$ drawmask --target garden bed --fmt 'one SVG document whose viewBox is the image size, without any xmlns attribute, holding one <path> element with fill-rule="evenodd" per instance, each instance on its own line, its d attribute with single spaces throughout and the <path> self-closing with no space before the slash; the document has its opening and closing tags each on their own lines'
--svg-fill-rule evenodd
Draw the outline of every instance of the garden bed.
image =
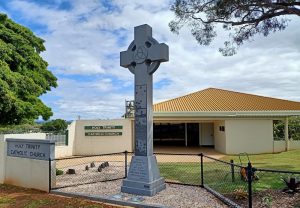
<svg viewBox="0 0 300 208">
<path fill-rule="evenodd" d="M 283 192 L 280 190 L 263 190 L 265 191 L 260 191 L 253 194 L 253 207 L 258 208 L 300 208 L 300 193 L 290 194 Z M 228 194 L 225 196 L 227 197 L 234 201 L 243 207 L 248 207 L 248 199 L 246 198 L 240 199 L 242 198 L 236 198 L 238 197 Z"/>
</svg>

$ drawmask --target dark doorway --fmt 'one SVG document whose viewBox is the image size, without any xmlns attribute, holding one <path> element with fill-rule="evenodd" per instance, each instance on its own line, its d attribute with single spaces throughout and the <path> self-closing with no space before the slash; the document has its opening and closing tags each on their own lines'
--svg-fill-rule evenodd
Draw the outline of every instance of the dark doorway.
<svg viewBox="0 0 300 208">
<path fill-rule="evenodd" d="M 187 126 L 187 146 L 200 146 L 199 139 L 199 123 L 188 123 Z"/>
<path fill-rule="evenodd" d="M 176 124 L 166 123 L 154 123 L 153 128 L 153 135 L 154 145 L 163 146 L 185 146 L 185 124 L 183 123 Z"/>
</svg>

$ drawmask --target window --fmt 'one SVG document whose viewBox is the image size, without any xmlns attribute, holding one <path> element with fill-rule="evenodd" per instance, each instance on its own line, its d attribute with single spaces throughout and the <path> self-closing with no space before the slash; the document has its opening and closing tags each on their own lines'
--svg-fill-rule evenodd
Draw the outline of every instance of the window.
<svg viewBox="0 0 300 208">
<path fill-rule="evenodd" d="M 219 126 L 219 131 L 223 131 L 224 133 L 225 129 L 225 126 Z"/>
</svg>

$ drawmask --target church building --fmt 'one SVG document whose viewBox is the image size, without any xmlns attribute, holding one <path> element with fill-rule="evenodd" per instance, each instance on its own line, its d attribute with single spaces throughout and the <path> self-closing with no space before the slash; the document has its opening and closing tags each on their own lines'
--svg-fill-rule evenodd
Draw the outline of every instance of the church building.
<svg viewBox="0 0 300 208">
<path fill-rule="evenodd" d="M 154 147 L 160 146 L 167 147 L 210 147 L 219 152 L 225 154 L 238 154 L 244 152 L 249 154 L 270 153 L 279 152 L 294 149 L 300 149 L 300 141 L 289 138 L 288 132 L 282 140 L 274 140 L 273 135 L 273 122 L 277 120 L 283 120 L 285 123 L 285 132 L 287 132 L 288 126 L 288 120 L 290 116 L 300 116 L 300 102 L 291 101 L 249 94 L 214 88 L 209 88 L 159 103 L 154 104 L 153 113 L 154 124 L 153 131 Z M 112 120 L 78 120 L 73 122 L 69 127 L 69 147 L 69 151 L 58 150 L 58 155 L 64 154 L 81 155 L 109 153 L 124 151 L 134 151 L 134 117 Z M 190 149 L 186 148 L 187 154 Z"/>
</svg>

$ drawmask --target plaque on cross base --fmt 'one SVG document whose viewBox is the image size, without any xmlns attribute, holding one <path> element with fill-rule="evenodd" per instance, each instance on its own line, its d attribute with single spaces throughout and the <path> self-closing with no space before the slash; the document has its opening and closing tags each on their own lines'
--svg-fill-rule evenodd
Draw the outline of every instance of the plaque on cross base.
<svg viewBox="0 0 300 208">
<path fill-rule="evenodd" d="M 135 154 L 132 158 L 127 178 L 123 180 L 121 191 L 134 194 L 152 196 L 166 187 L 164 180 L 160 175 L 156 158 L 153 154 L 153 119 L 152 112 L 153 98 L 152 94 L 153 88 L 153 74 L 157 69 L 161 62 L 165 62 L 169 60 L 169 53 L 168 46 L 163 43 L 158 43 L 152 36 L 152 28 L 148 25 L 142 25 L 134 28 L 134 39 L 126 51 L 120 52 L 120 66 L 127 68 L 134 74 L 135 86 Z"/>
</svg>

